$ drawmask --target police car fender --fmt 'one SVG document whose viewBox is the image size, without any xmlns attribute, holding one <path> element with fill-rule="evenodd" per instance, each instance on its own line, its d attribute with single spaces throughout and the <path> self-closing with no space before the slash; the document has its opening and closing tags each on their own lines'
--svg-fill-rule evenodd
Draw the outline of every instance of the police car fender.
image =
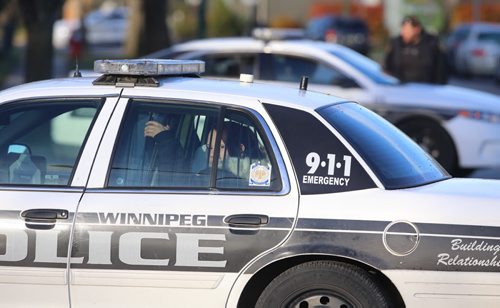
<svg viewBox="0 0 500 308">
<path fill-rule="evenodd" d="M 407 189 L 397 193 L 401 198 L 387 198 L 383 191 L 375 189 L 332 195 L 320 195 L 302 196 L 298 222 L 292 236 L 283 247 L 283 251 L 303 246 L 315 253 L 327 253 L 354 259 L 380 269 L 420 269 L 446 271 L 478 271 L 495 272 L 500 271 L 500 225 L 493 217 L 485 218 L 483 213 L 487 212 L 498 213 L 498 196 L 485 196 L 480 205 L 456 191 L 454 195 L 443 197 L 438 202 L 432 195 L 433 190 L 446 189 L 453 190 L 471 181 L 455 179 L 433 184 L 426 188 Z M 468 207 L 475 207 L 478 215 L 461 215 Z M 493 181 L 484 181 L 485 191 L 497 184 Z M 443 217 L 443 213 L 455 213 L 447 217 Z M 307 240 L 314 235 L 315 241 Z M 404 257 L 405 262 L 397 261 Z M 298 250 L 298 254 L 307 252 Z M 411 204 L 407 200 L 415 200 Z"/>
</svg>

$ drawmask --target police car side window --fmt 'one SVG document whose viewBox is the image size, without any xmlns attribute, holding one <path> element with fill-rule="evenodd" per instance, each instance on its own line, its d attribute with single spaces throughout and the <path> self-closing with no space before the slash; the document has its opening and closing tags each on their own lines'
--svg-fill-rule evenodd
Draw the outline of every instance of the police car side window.
<svg viewBox="0 0 500 308">
<path fill-rule="evenodd" d="M 297 82 L 303 76 L 308 76 L 311 83 L 329 85 L 337 85 L 344 86 L 347 80 L 351 82 L 352 86 L 355 86 L 353 81 L 346 76 L 346 75 L 332 67 L 317 61 L 293 56 L 273 54 L 274 55 L 268 55 L 268 58 L 264 61 L 269 61 L 268 69 L 264 69 L 263 75 L 263 79 L 267 80 L 271 80 L 291 82 Z"/>
<path fill-rule="evenodd" d="M 0 111 L 0 184 L 65 186 L 69 184 L 73 171 L 87 135 L 101 105 L 101 100 L 54 101 L 44 100 L 33 102 L 24 102 L 20 104 L 7 106 Z"/>
<path fill-rule="evenodd" d="M 125 116 L 113 157 L 110 175 L 108 181 L 108 187 L 142 187 L 208 189 L 210 184 L 211 170 L 205 167 L 211 159 L 207 150 L 209 135 L 216 125 L 219 112 L 218 108 L 172 104 L 168 104 L 134 101 Z"/>
<path fill-rule="evenodd" d="M 242 73 L 253 74 L 253 68 L 255 60 L 255 56 L 248 54 L 236 54 L 208 54 L 203 56 L 202 60 L 206 62 L 206 69 L 205 76 L 214 76 L 236 78 Z"/>
<path fill-rule="evenodd" d="M 225 112 L 223 127 L 223 133 L 221 137 L 216 183 L 217 188 L 225 189 L 277 191 L 281 189 L 281 185 L 278 174 L 278 169 L 275 165 L 270 154 L 269 149 L 265 142 L 264 136 L 260 131 L 255 121 L 246 114 L 239 111 L 229 110 Z"/>
<path fill-rule="evenodd" d="M 254 119 L 248 114 L 238 111 L 222 108 L 170 103 L 157 103 L 133 101 L 126 113 L 114 152 L 107 186 L 111 188 L 126 187 L 181 189 L 205 189 L 214 188 L 226 190 L 281 191 L 281 183 L 278 170 L 270 153 L 266 141 Z"/>
</svg>

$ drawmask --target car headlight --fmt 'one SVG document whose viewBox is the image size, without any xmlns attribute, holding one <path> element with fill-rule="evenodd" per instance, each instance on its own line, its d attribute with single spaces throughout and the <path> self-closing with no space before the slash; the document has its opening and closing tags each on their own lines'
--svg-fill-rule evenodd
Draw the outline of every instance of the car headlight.
<svg viewBox="0 0 500 308">
<path fill-rule="evenodd" d="M 463 117 L 471 119 L 481 120 L 486 121 L 492 123 L 500 123 L 500 114 L 490 112 L 478 111 L 464 110 L 460 110 L 457 115 Z"/>
</svg>

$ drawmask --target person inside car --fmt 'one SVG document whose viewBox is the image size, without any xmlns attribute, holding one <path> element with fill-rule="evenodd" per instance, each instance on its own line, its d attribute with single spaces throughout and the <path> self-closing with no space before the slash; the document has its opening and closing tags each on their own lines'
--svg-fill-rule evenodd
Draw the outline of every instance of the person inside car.
<svg viewBox="0 0 500 308">
<path fill-rule="evenodd" d="M 225 184 L 232 186 L 236 184 L 241 185 L 243 183 L 235 183 L 244 181 L 245 174 L 248 174 L 241 170 L 249 169 L 244 167 L 249 164 L 250 159 L 246 155 L 246 145 L 240 141 L 239 130 L 239 124 L 232 122 L 225 122 L 219 146 L 217 173 L 217 178 L 218 186 L 225 186 Z M 208 177 L 211 172 L 216 153 L 215 145 L 218 134 L 217 128 L 214 128 L 209 131 L 207 138 L 207 143 L 198 148 L 194 156 L 192 167 L 192 171 L 197 173 L 203 181 L 209 181 Z"/>
<path fill-rule="evenodd" d="M 150 120 L 146 122 L 144 130 L 144 135 L 147 139 L 146 147 L 150 148 L 146 151 L 149 155 L 145 161 L 146 166 L 142 169 L 150 171 L 143 181 L 150 182 L 153 186 L 157 183 L 165 186 L 177 186 L 185 172 L 185 161 L 183 155 L 182 147 L 176 137 L 176 133 L 178 120 L 175 116 L 170 116 L 165 119 L 163 124 L 156 120 Z"/>
</svg>

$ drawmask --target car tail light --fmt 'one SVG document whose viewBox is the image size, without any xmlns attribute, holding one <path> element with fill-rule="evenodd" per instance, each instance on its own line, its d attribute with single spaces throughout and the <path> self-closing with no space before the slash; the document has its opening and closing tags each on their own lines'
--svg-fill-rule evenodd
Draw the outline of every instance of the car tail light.
<svg viewBox="0 0 500 308">
<path fill-rule="evenodd" d="M 478 111 L 468 110 L 459 110 L 456 115 L 466 118 L 486 121 L 492 123 L 500 123 L 500 114 L 489 112 Z"/>
<path fill-rule="evenodd" d="M 325 34 L 325 41 L 328 42 L 336 43 L 337 41 L 337 37 L 336 30 L 332 29 L 328 29 Z"/>
<path fill-rule="evenodd" d="M 471 52 L 472 56 L 477 57 L 482 57 L 486 55 L 486 51 L 485 53 L 484 49 L 475 49 L 471 50 Z"/>
</svg>

